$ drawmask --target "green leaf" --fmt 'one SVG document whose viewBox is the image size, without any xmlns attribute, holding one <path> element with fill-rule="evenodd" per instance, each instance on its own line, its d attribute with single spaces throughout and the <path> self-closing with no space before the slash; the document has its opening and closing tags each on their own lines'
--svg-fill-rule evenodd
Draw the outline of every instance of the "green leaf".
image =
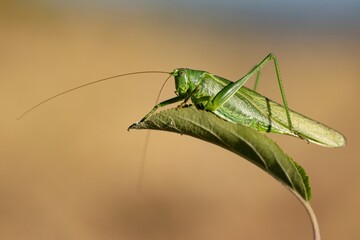
<svg viewBox="0 0 360 240">
<path fill-rule="evenodd" d="M 224 120 L 209 112 L 199 110 L 194 107 L 188 107 L 186 108 L 175 108 L 159 112 L 151 116 L 144 121 L 131 125 L 128 129 L 148 129 L 168 131 L 178 133 L 195 137 L 217 145 L 237 154 L 253 163 L 268 173 L 289 189 L 302 197 L 305 201 L 309 201 L 311 197 L 311 189 L 309 183 L 309 179 L 304 169 L 293 160 L 272 140 L 260 132 L 239 124 L 231 123 Z"/>
</svg>

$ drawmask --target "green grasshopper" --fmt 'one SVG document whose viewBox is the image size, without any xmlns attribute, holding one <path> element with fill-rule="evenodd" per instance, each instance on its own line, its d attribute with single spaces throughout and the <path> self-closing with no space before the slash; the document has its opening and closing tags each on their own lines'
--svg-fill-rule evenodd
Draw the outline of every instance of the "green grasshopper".
<svg viewBox="0 0 360 240">
<path fill-rule="evenodd" d="M 184 68 L 179 68 L 170 73 L 159 71 L 151 71 L 130 73 L 118 75 L 88 83 L 65 91 L 43 101 L 26 111 L 20 118 L 42 104 L 52 99 L 61 95 L 88 85 L 118 77 L 135 74 L 152 73 L 166 73 L 175 78 L 175 91 L 176 97 L 164 101 L 157 104 L 141 121 L 144 121 L 160 107 L 182 101 L 179 107 L 184 106 L 190 98 L 196 107 L 213 113 L 225 120 L 230 122 L 242 124 L 259 131 L 291 135 L 325 147 L 341 147 L 346 145 L 346 139 L 342 134 L 318 122 L 289 109 L 285 95 L 280 75 L 278 60 L 274 54 L 270 54 L 244 76 L 235 82 L 228 80 L 205 71 L 196 70 Z M 277 78 L 283 102 L 283 106 L 255 92 L 260 78 L 260 71 L 263 66 L 272 59 L 274 62 Z M 254 90 L 242 86 L 256 73 L 257 75 Z"/>
<path fill-rule="evenodd" d="M 289 109 L 280 76 L 279 65 L 277 59 L 274 54 L 270 54 L 243 77 L 234 82 L 228 80 L 204 71 L 183 68 L 175 69 L 171 74 L 175 77 L 176 97 L 170 99 L 157 104 L 141 121 L 145 120 L 154 112 L 159 108 L 176 102 L 183 101 L 182 106 L 190 99 L 197 108 L 212 112 L 224 120 L 245 125 L 259 131 L 277 133 L 291 135 L 325 147 L 341 147 L 345 145 L 346 141 L 344 136 L 338 132 L 316 121 L 302 115 Z M 281 105 L 259 94 L 255 91 L 259 80 L 261 68 L 270 60 L 274 61 L 277 78 L 284 106 Z M 254 91 L 243 86 L 256 72 L 257 76 Z"/>
</svg>

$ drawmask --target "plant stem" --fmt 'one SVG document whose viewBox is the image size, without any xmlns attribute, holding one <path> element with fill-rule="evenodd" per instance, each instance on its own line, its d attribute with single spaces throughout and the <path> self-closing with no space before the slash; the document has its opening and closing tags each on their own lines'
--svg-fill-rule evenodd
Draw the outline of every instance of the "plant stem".
<svg viewBox="0 0 360 240">
<path fill-rule="evenodd" d="M 309 202 L 305 200 L 296 192 L 292 189 L 286 186 L 295 196 L 301 203 L 303 205 L 307 212 L 310 218 L 313 231 L 313 239 L 316 240 L 320 240 L 321 238 L 320 234 L 320 230 L 316 215 L 315 214 Z"/>
</svg>

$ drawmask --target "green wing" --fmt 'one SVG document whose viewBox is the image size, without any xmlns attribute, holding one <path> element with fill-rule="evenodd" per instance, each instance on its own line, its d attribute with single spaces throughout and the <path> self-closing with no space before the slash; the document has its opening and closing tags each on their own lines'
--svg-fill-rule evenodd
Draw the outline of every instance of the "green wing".
<svg viewBox="0 0 360 240">
<path fill-rule="evenodd" d="M 346 143 L 346 139 L 342 134 L 331 128 L 294 111 L 290 110 L 290 115 L 293 127 L 294 133 L 301 138 L 307 139 L 308 141 L 322 146 L 329 147 L 343 147 Z M 288 126 L 287 116 L 286 115 L 285 108 L 281 105 L 273 101 L 268 99 L 261 95 L 245 87 L 240 89 L 239 93 L 249 101 L 256 108 L 265 115 L 268 116 L 270 115 L 271 120 L 285 126 Z"/>
</svg>

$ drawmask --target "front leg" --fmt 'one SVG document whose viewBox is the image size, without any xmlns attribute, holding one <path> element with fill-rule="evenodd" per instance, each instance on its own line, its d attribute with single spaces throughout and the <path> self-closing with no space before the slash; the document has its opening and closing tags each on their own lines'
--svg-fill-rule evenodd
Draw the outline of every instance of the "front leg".
<svg viewBox="0 0 360 240">
<path fill-rule="evenodd" d="M 153 108 L 147 115 L 146 113 L 146 116 L 141 119 L 140 122 L 143 122 L 144 121 L 154 113 L 159 107 L 163 107 L 167 105 L 171 104 L 184 100 L 184 97 L 180 96 L 178 96 L 164 101 L 162 102 L 161 102 L 155 106 Z"/>
</svg>

